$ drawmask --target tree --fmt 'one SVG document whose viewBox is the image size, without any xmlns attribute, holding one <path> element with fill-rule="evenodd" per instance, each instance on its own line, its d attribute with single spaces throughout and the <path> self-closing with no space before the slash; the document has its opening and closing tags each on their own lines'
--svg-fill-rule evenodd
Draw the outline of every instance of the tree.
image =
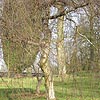
<svg viewBox="0 0 100 100">
<path fill-rule="evenodd" d="M 58 42 L 57 47 L 58 51 L 57 49 L 58 52 L 58 58 L 59 72 L 59 76 L 60 74 L 63 80 L 65 73 L 66 75 L 66 61 L 65 56 L 64 43 L 64 30 L 63 32 L 64 28 L 64 16 L 60 16 L 62 17 L 58 18 L 58 25 L 57 30 L 58 28 L 57 32 L 58 30 L 58 39 L 57 44 Z M 62 11 L 60 10 L 64 9 L 64 7 L 59 5 L 58 5 L 57 9 L 58 7 L 58 11 Z"/>
<path fill-rule="evenodd" d="M 47 100 L 54 100 L 56 99 L 53 85 L 53 78 L 52 69 L 48 58 L 49 58 L 50 49 L 51 37 L 51 31 L 49 30 L 48 23 L 49 19 L 54 19 L 58 18 L 58 28 L 59 38 L 58 40 L 60 41 L 59 44 L 61 50 L 59 50 L 59 63 L 60 63 L 59 65 L 63 64 L 63 61 L 60 61 L 64 56 L 64 52 L 63 41 L 62 42 L 63 36 L 62 32 L 63 24 L 63 16 L 64 16 L 72 12 L 78 10 L 76 9 L 88 6 L 89 3 L 82 0 L 82 3 L 78 2 L 80 1 L 75 2 L 74 0 L 70 1 L 62 0 L 9 0 L 9 2 L 6 0 L 5 1 L 5 5 L 3 13 L 4 18 L 3 22 L 4 24 L 3 29 L 4 33 L 5 33 L 3 38 L 6 37 L 6 41 L 4 41 L 5 45 L 7 43 L 9 47 L 13 47 L 8 51 L 12 51 L 14 48 L 16 43 L 16 49 L 20 51 L 16 52 L 16 55 L 18 58 L 15 64 L 23 64 L 19 66 L 24 66 L 25 65 L 27 66 L 32 64 L 36 54 L 39 50 L 41 54 L 40 65 L 42 72 L 43 70 L 44 75 L 46 91 L 47 96 Z M 62 7 L 56 15 L 50 16 L 49 12 L 51 5 Z M 66 9 L 65 11 L 64 7 L 68 6 L 71 9 Z M 63 55 L 60 54 L 62 50 L 63 54 Z M 64 59 L 64 66 L 65 64 L 65 57 Z M 41 35 L 43 34 L 43 38 L 40 37 L 42 37 Z M 24 54 L 24 50 L 26 51 Z M 23 58 L 22 60 L 22 56 L 23 54 Z M 12 55 L 11 53 L 10 57 Z M 10 58 L 9 56 L 10 60 L 12 57 Z M 18 68 L 19 65 L 17 65 Z"/>
<path fill-rule="evenodd" d="M 2 45 L 1 36 L 2 32 L 1 27 L 0 27 L 0 72 L 7 72 L 7 70 L 8 72 L 7 67 L 4 60 L 3 53 Z M 1 0 L 0 3 L 0 19 L 2 18 L 3 8 L 3 0 Z M 0 21 L 0 26 L 1 26 L 1 20 Z"/>
<path fill-rule="evenodd" d="M 3 30 L 5 34 L 4 33 L 4 37 L 6 37 L 6 41 L 4 41 L 4 45 L 6 42 L 7 44 L 9 43 L 8 47 L 10 50 L 8 51 L 11 51 L 13 50 L 15 46 L 17 46 L 17 48 L 15 48 L 15 50 L 19 48 L 19 51 L 15 52 L 17 53 L 13 52 L 17 55 L 14 57 L 19 57 L 17 61 L 19 61 L 19 62 L 16 62 L 16 66 L 17 64 L 16 68 L 20 66 L 18 64 L 23 64 L 21 65 L 20 65 L 22 70 L 22 66 L 27 67 L 27 65 L 25 66 L 23 65 L 25 64 L 31 65 L 34 59 L 33 59 L 29 59 L 29 61 L 31 60 L 30 64 L 28 63 L 27 62 L 29 57 L 31 56 L 33 58 L 35 51 L 35 55 L 39 50 L 40 47 L 41 56 L 40 65 L 40 66 L 43 72 L 44 72 L 45 80 L 45 84 L 47 91 L 47 96 L 48 100 L 55 99 L 54 93 L 53 90 L 53 82 L 52 72 L 49 63 L 48 58 L 50 43 L 50 32 L 48 26 L 48 19 L 42 19 L 46 17 L 46 16 L 50 16 L 48 15 L 49 10 L 49 6 L 47 5 L 46 7 L 36 0 L 33 1 L 31 0 L 23 2 L 25 1 L 8 0 L 10 1 L 5 1 L 4 14 L 3 12 L 4 19 Z M 9 56 L 12 56 L 9 58 L 11 62 L 10 64 L 12 64 L 12 60 L 13 54 L 9 54 L 12 52 L 8 52 Z M 29 52 L 30 48 L 29 49 L 29 44 L 33 45 L 31 51 L 33 51 L 33 54 Z M 41 37 L 40 39 L 42 32 L 44 36 L 44 37 L 41 41 Z M 27 51 L 27 53 L 22 54 L 23 50 L 23 49 Z M 23 54 L 23 59 L 24 60 L 21 60 L 22 56 Z M 31 54 L 30 56 L 26 56 L 28 55 L 26 54 Z M 37 43 L 37 44 L 33 42 L 36 41 Z M 6 54 L 7 52 L 7 51 L 5 52 Z M 24 59 L 27 59 L 25 61 Z M 22 61 L 23 61 L 25 62 L 20 62 Z M 14 65 L 15 62 L 13 62 Z M 29 6 L 28 4 L 29 2 Z M 15 45 L 13 44 L 17 44 Z M 34 49 L 33 47 L 34 45 Z M 6 48 L 5 50 L 7 50 Z M 18 53 L 20 54 L 17 54 Z"/>
</svg>

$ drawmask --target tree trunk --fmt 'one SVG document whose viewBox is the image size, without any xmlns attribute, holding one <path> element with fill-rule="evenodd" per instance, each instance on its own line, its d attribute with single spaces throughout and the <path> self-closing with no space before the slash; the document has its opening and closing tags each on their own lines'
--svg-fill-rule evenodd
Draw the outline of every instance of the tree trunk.
<svg viewBox="0 0 100 100">
<path fill-rule="evenodd" d="M 47 100 L 55 100 L 56 98 L 55 99 L 55 94 L 53 84 L 53 80 L 52 67 L 50 67 L 49 59 L 50 47 L 51 37 L 51 33 L 48 26 L 48 19 L 47 19 L 43 21 L 43 25 L 41 26 L 43 26 L 43 30 L 44 38 L 42 38 L 41 43 L 41 51 L 40 49 L 41 54 L 40 65 L 41 68 L 44 73 L 45 84 L 47 96 Z M 49 8 L 48 8 L 44 10 L 46 11 L 45 12 L 44 16 L 48 16 L 49 14 Z"/>
<path fill-rule="evenodd" d="M 42 81 L 42 77 L 37 77 L 37 81 L 38 81 L 36 88 L 36 93 L 39 94 L 40 94 L 40 88 Z"/>
<path fill-rule="evenodd" d="M 62 79 L 63 79 L 66 73 L 66 69 L 65 56 L 64 43 L 64 34 L 63 29 L 64 21 L 64 17 L 62 16 L 63 17 L 59 17 L 58 20 L 58 28 L 57 26 L 58 32 L 58 56 L 59 70 L 59 75 L 61 75 Z M 58 7 L 59 11 L 63 8 L 62 7 Z"/>
<path fill-rule="evenodd" d="M 44 73 L 45 83 L 46 90 L 47 96 L 47 100 L 55 100 L 55 96 L 53 84 L 53 77 L 51 68 L 49 64 L 48 58 L 49 52 L 49 46 L 50 48 L 49 44 L 48 47 L 45 47 L 41 50 L 43 50 L 42 55 L 42 57 L 40 61 L 40 66 L 42 69 Z"/>
<path fill-rule="evenodd" d="M 2 47 L 1 34 L 2 33 L 1 30 L 2 31 L 0 26 L 0 73 L 1 72 L 8 72 L 8 70 L 4 60 L 3 51 Z M 1 0 L 0 1 L 0 16 L 2 19 L 3 6 L 3 2 L 5 1 Z M 1 19 L 0 21 L 0 25 L 1 25 Z"/>
<path fill-rule="evenodd" d="M 93 24 L 94 26 L 94 16 L 93 5 L 90 4 L 89 6 L 91 7 L 89 8 L 90 14 L 89 18 L 90 26 L 90 36 L 89 39 L 90 37 L 90 42 L 94 44 L 94 37 L 95 39 Z M 92 44 L 90 44 L 90 49 L 89 47 L 90 51 L 90 58 L 89 61 L 90 59 L 89 64 L 89 69 L 92 70 L 94 69 L 94 48 Z"/>
<path fill-rule="evenodd" d="M 36 75 L 37 81 L 38 82 L 36 88 L 36 93 L 39 94 L 40 94 L 40 88 L 42 81 L 43 77 L 43 73 L 39 65 L 39 60 L 40 62 L 41 56 L 40 51 L 39 51 L 36 56 L 35 60 L 33 64 L 33 73 L 37 74 Z M 40 75 L 41 73 L 41 77 Z"/>
</svg>

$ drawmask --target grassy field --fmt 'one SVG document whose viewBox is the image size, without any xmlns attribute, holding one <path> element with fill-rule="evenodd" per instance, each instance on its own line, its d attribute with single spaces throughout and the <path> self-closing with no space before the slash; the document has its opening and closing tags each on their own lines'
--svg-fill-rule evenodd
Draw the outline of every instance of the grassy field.
<svg viewBox="0 0 100 100">
<path fill-rule="evenodd" d="M 100 100 L 100 80 L 99 73 L 89 73 L 83 72 L 73 75 L 66 75 L 63 82 L 60 78 L 55 76 L 54 79 L 54 86 L 56 94 L 57 100 Z M 43 83 L 41 85 L 41 93 L 39 95 L 35 94 L 35 90 L 36 84 L 37 82 L 35 77 L 31 78 L 27 77 L 25 78 L 0 78 L 0 100 L 46 100 L 45 94 L 44 81 L 43 79 Z"/>
</svg>

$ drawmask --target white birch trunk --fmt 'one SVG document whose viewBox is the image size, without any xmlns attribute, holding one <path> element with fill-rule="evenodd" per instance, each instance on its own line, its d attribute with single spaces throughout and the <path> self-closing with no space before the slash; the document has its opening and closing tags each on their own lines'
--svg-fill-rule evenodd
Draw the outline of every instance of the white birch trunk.
<svg viewBox="0 0 100 100">
<path fill-rule="evenodd" d="M 7 72 L 8 71 L 4 60 L 3 53 L 2 45 L 1 40 L 1 36 L 0 37 L 0 72 Z M 0 0 L 0 17 L 2 17 L 3 7 L 3 0 Z M 1 34 L 1 30 L 2 31 L 0 26 L 0 34 Z M 1 22 L 0 21 L 0 23 L 1 23 Z"/>
</svg>

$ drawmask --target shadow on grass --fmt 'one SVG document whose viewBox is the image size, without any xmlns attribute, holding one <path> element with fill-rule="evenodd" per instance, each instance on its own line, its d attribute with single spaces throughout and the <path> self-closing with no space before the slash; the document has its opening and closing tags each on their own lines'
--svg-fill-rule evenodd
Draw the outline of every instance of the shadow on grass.
<svg viewBox="0 0 100 100">
<path fill-rule="evenodd" d="M 10 88 L 8 89 L 0 89 L 0 100 L 45 100 L 45 93 L 43 90 L 40 94 L 36 94 L 35 92 L 36 91 L 29 88 Z"/>
</svg>

